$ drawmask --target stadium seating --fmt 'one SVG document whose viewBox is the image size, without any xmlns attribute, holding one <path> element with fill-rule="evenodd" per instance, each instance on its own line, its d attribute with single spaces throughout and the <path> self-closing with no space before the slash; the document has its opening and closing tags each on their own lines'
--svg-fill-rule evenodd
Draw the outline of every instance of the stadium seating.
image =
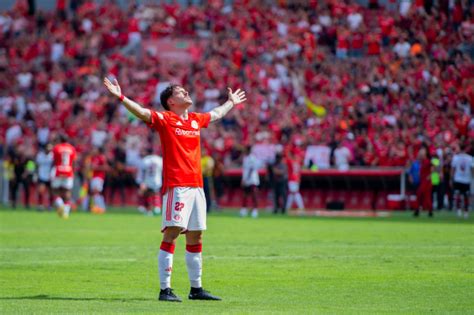
<svg viewBox="0 0 474 315">
<path fill-rule="evenodd" d="M 20 1 L 10 10 L 0 14 L 0 142 L 5 144 L 2 155 L 14 146 L 32 158 L 39 147 L 60 133 L 69 135 L 80 154 L 78 172 L 92 144 L 105 147 L 109 161 L 114 161 L 118 139 L 125 139 L 128 166 L 133 167 L 141 150 L 150 146 L 159 147 L 159 138 L 150 136 L 152 130 L 129 115 L 119 103 L 105 92 L 101 82 L 103 77 L 117 77 L 125 94 L 143 105 L 160 110 L 158 92 L 169 83 L 182 84 L 191 91 L 196 111 L 206 111 L 226 100 L 226 86 L 247 90 L 248 102 L 230 113 L 221 123 L 213 124 L 203 133 L 203 146 L 227 168 L 240 167 L 242 146 L 260 144 L 304 157 L 306 147 L 320 143 L 333 151 L 339 142 L 351 151 L 350 166 L 386 167 L 391 166 L 405 167 L 413 158 L 421 145 L 427 145 L 431 154 L 442 154 L 457 150 L 460 142 L 467 141 L 469 150 L 474 150 L 474 64 L 474 27 L 471 8 L 464 2 L 456 2 L 453 7 L 425 5 L 420 0 L 403 7 L 383 0 L 377 8 L 363 7 L 356 1 L 245 1 L 211 1 L 201 5 L 182 6 L 178 3 L 131 5 L 125 8 L 110 2 L 82 1 L 80 6 L 61 10 L 29 13 L 26 1 Z M 324 204 L 331 195 L 331 191 L 312 197 L 315 204 Z M 367 202 L 349 194 L 348 208 Z M 377 196 L 377 206 L 387 201 Z"/>
<path fill-rule="evenodd" d="M 105 120 L 109 140 L 149 134 L 145 126 L 126 127 L 126 114 L 115 101 L 107 97 L 100 83 L 103 76 L 117 76 L 126 94 L 140 102 L 158 109 L 155 93 L 160 84 L 173 81 L 187 86 L 193 94 L 197 110 L 203 110 L 211 102 L 209 90 L 215 86 L 218 90 L 217 101 L 225 99 L 225 86 L 240 86 L 248 90 L 249 102 L 244 108 L 237 110 L 221 125 L 213 127 L 205 135 L 204 144 L 215 154 L 221 155 L 227 165 L 240 163 L 232 152 L 239 148 L 238 143 L 253 143 L 261 141 L 286 142 L 290 147 L 302 136 L 304 146 L 323 128 L 326 134 L 315 136 L 329 144 L 331 134 L 339 140 L 352 133 L 348 146 L 363 148 L 351 163 L 367 165 L 404 165 L 421 139 L 429 143 L 432 150 L 455 146 L 460 140 L 474 135 L 474 122 L 469 115 L 474 103 L 472 51 L 473 25 L 467 7 L 448 9 L 431 7 L 429 12 L 415 2 L 403 16 L 396 7 L 371 9 L 360 6 L 354 1 L 347 4 L 339 1 L 311 1 L 298 12 L 290 0 L 288 6 L 268 7 L 257 1 L 235 1 L 232 7 L 216 1 L 200 6 L 183 7 L 178 4 L 144 5 L 121 8 L 107 2 L 107 6 L 91 1 L 85 1 L 64 19 L 58 18 L 58 12 L 44 12 L 29 16 L 24 1 L 18 1 L 18 6 L 2 14 L 0 38 L 2 55 L 0 63 L 4 70 L 0 76 L 1 99 L 0 124 L 2 138 L 10 145 L 16 143 L 20 137 L 6 138 L 6 132 L 14 122 L 5 118 L 13 116 L 22 128 L 21 141 L 36 147 L 39 127 L 44 126 L 44 119 L 51 114 L 55 124 L 46 124 L 51 136 L 57 133 L 66 133 L 73 136 L 82 152 L 90 144 L 95 122 L 77 138 L 80 127 L 90 121 Z M 140 48 L 147 40 L 166 37 L 189 39 L 190 35 L 197 40 L 187 50 L 194 65 L 163 64 L 160 54 L 150 55 Z M 355 40 L 362 40 L 361 57 L 335 58 L 334 49 L 347 50 L 349 56 Z M 405 152 L 389 152 L 399 138 L 410 132 L 422 133 L 415 138 L 407 137 Z M 371 144 L 380 158 L 376 161 L 363 153 Z M 374 36 L 381 52 L 376 55 L 368 49 Z M 323 108 L 319 112 L 310 106 L 305 110 L 304 98 Z M 396 44 L 406 39 L 410 50 L 401 52 Z M 284 112 L 289 114 L 293 127 L 285 127 Z M 359 12 L 362 19 L 351 22 Z M 408 116 L 412 120 L 408 125 L 404 121 Z M 417 126 L 425 127 L 415 132 Z"/>
</svg>

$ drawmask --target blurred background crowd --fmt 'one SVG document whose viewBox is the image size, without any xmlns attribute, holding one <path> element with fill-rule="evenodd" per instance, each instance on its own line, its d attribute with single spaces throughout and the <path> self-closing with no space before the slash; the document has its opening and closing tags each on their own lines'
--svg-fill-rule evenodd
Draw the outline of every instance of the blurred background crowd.
<svg viewBox="0 0 474 315">
<path fill-rule="evenodd" d="M 31 5 L 34 1 L 18 1 L 11 9 L 0 12 L 0 154 L 4 162 L 12 161 L 11 156 L 22 156 L 23 161 L 34 160 L 38 151 L 60 134 L 68 135 L 79 152 L 79 169 L 85 164 L 92 147 L 103 148 L 112 170 L 122 167 L 136 168 L 144 151 L 151 147 L 159 154 L 159 138 L 144 124 L 134 119 L 102 86 L 102 77 L 117 78 L 125 95 L 148 107 L 160 110 L 159 92 L 170 83 L 179 83 L 189 90 L 193 98 L 195 111 L 208 111 L 226 100 L 226 86 L 247 90 L 248 102 L 202 133 L 203 149 L 225 169 L 241 167 L 244 146 L 257 146 L 302 159 L 307 168 L 314 168 L 320 158 L 311 156 L 316 152 L 329 152 L 327 162 L 317 166 L 345 169 L 349 167 L 409 167 L 422 146 L 448 166 L 450 157 L 463 143 L 472 155 L 474 148 L 474 7 L 472 0 L 301 1 L 215 0 L 203 1 L 198 5 L 172 1 L 159 1 L 142 4 L 133 1 L 120 7 L 115 1 L 58 0 L 54 10 L 44 11 Z M 186 60 L 173 60 L 160 54 L 159 40 L 179 39 L 186 43 Z"/>
</svg>

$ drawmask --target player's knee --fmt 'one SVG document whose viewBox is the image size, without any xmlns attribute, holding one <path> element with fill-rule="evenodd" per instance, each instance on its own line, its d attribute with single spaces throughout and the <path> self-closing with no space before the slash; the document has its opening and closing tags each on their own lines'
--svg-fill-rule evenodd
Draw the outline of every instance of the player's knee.
<svg viewBox="0 0 474 315">
<path fill-rule="evenodd" d="M 163 235 L 163 241 L 169 243 L 173 243 L 173 245 L 181 232 L 181 228 L 179 227 L 167 227 L 164 232 Z"/>
<path fill-rule="evenodd" d="M 201 244 L 202 242 L 202 231 L 188 231 L 186 234 L 186 244 L 191 245 Z"/>
</svg>

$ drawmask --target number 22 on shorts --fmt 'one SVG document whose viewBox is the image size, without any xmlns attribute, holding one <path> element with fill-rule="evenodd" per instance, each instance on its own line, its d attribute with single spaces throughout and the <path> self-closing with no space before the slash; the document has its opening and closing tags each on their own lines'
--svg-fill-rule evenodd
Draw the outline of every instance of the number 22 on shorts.
<svg viewBox="0 0 474 315">
<path fill-rule="evenodd" d="M 184 207 L 184 203 L 180 202 L 176 202 L 175 205 L 174 210 L 177 211 L 181 211 Z"/>
</svg>

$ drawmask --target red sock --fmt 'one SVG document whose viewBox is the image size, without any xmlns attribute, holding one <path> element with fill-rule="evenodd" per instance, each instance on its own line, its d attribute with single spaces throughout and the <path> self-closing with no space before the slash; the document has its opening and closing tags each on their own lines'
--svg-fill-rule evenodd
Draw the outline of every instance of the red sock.
<svg viewBox="0 0 474 315">
<path fill-rule="evenodd" d="M 161 243 L 160 250 L 161 250 L 165 251 L 169 253 L 174 254 L 175 246 L 174 244 L 162 241 L 164 242 Z"/>
<path fill-rule="evenodd" d="M 202 244 L 198 244 L 194 245 L 186 245 L 186 251 L 190 252 L 191 253 L 198 253 L 202 252 Z"/>
</svg>

